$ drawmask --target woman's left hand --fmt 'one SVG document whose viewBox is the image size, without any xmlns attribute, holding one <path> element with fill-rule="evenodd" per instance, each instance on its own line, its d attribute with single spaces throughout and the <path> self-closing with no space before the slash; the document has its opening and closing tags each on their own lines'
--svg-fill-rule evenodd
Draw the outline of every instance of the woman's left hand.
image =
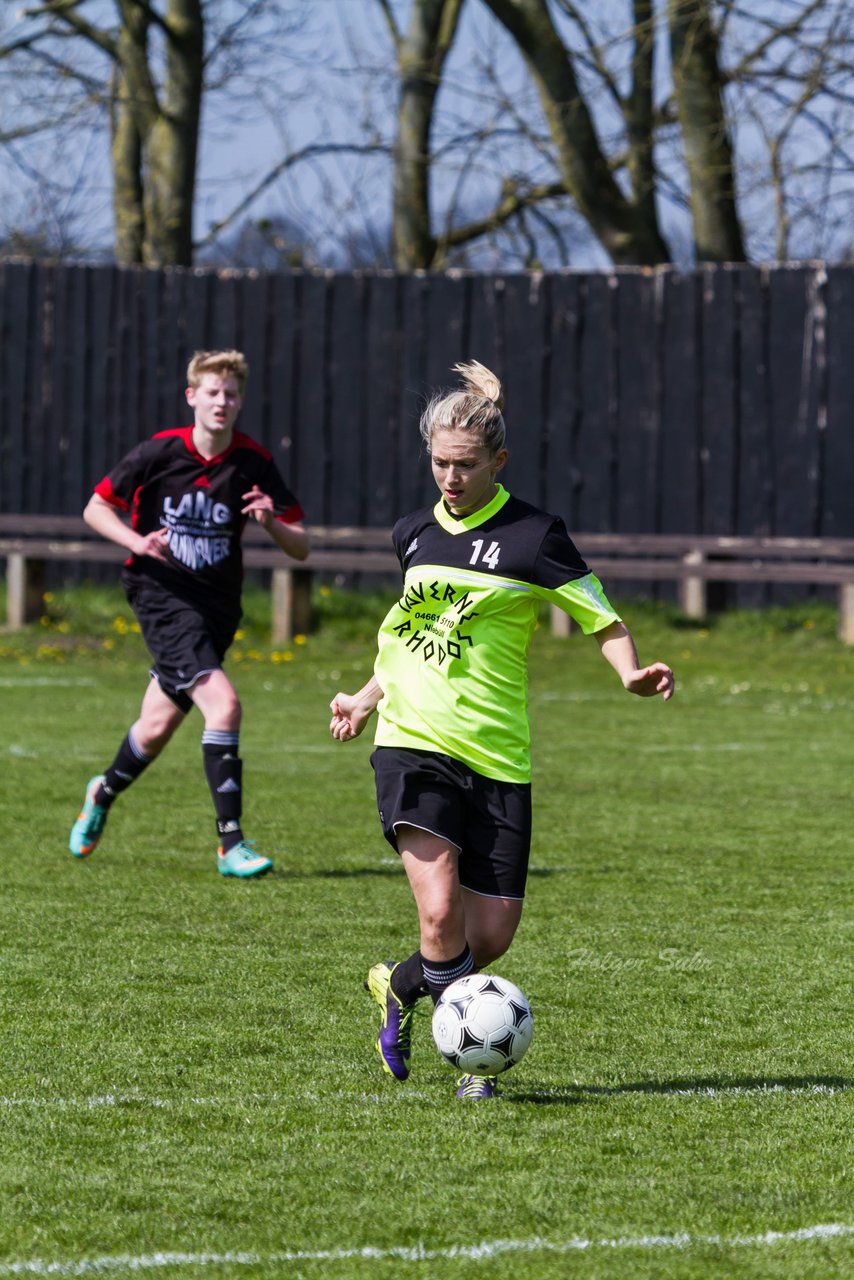
<svg viewBox="0 0 854 1280">
<path fill-rule="evenodd" d="M 675 691 L 675 681 L 672 669 L 664 663 L 658 662 L 632 672 L 624 678 L 624 686 L 626 690 L 643 697 L 649 697 L 661 695 L 664 701 L 670 700 Z"/>
</svg>

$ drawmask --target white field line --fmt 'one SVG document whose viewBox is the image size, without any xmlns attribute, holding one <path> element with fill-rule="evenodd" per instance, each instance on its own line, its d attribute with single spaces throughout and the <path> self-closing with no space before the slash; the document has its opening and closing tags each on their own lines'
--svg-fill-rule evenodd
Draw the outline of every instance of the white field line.
<svg viewBox="0 0 854 1280">
<path fill-rule="evenodd" d="M 70 688 L 95 686 L 97 682 L 94 678 L 86 677 L 23 676 L 0 676 L 0 687 L 66 687 Z"/>
<path fill-rule="evenodd" d="M 648 1089 L 616 1086 L 592 1089 L 577 1082 L 573 1085 L 582 1094 L 601 1096 L 632 1095 L 649 1098 L 660 1096 L 715 1098 L 745 1095 L 768 1095 L 773 1094 L 827 1096 L 850 1091 L 851 1085 L 845 1082 L 835 1083 L 818 1082 L 788 1085 L 780 1082 L 745 1084 L 655 1086 Z M 171 1109 L 189 1106 L 222 1108 L 230 1105 L 230 1100 L 224 1097 L 178 1096 L 167 1098 L 130 1093 L 110 1093 L 79 1098 L 0 1095 L 0 1109 L 30 1108 L 37 1110 L 63 1109 L 89 1110 L 126 1106 L 155 1109 Z M 362 1102 L 402 1105 L 431 1096 L 428 1091 L 408 1089 L 393 1096 L 364 1093 L 356 1095 Z M 279 1092 L 259 1092 L 242 1096 L 241 1101 L 264 1103 L 281 1101 L 288 1096 Z M 324 1095 L 324 1101 L 334 1101 L 336 1097 L 353 1101 L 354 1095 L 341 1090 L 331 1095 Z M 307 1101 L 320 1101 L 320 1095 L 306 1094 Z M 536 1100 L 536 1090 L 531 1096 Z"/>
<path fill-rule="evenodd" d="M 523 1241 L 507 1240 L 486 1241 L 472 1245 L 453 1245 L 442 1248 L 428 1248 L 424 1246 L 380 1248 L 368 1246 L 348 1249 L 282 1251 L 266 1254 L 251 1252 L 160 1252 L 138 1255 L 110 1255 L 74 1261 L 47 1261 L 36 1259 L 0 1264 L 0 1276 L 83 1276 L 125 1271 L 136 1272 L 168 1267 L 200 1267 L 221 1265 L 278 1266 L 291 1263 L 394 1260 L 404 1262 L 484 1260 L 504 1254 L 564 1254 L 597 1250 L 688 1250 L 707 1247 L 730 1249 L 775 1246 L 845 1238 L 854 1235 L 854 1224 L 821 1224 L 789 1231 L 772 1231 L 756 1235 L 692 1235 L 688 1233 L 646 1235 L 595 1239 L 576 1237 L 566 1241 L 551 1241 L 537 1237 Z"/>
</svg>

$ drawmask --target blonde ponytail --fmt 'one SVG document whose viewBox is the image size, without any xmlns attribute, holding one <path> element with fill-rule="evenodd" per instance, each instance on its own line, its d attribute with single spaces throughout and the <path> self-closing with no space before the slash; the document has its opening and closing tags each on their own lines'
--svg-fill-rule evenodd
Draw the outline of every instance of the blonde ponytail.
<svg viewBox="0 0 854 1280">
<path fill-rule="evenodd" d="M 421 416 L 420 431 L 429 452 L 434 431 L 440 429 L 467 432 L 494 455 L 505 446 L 506 426 L 501 412 L 504 402 L 501 382 L 493 372 L 479 362 L 473 361 L 453 365 L 453 370 L 460 375 L 464 389 L 448 392 L 440 392 L 432 397 Z"/>
</svg>

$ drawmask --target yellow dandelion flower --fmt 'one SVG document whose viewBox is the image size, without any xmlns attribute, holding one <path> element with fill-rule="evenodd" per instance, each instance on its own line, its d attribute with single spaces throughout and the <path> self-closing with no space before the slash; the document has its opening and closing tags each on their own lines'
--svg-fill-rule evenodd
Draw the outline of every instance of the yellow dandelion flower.
<svg viewBox="0 0 854 1280">
<path fill-rule="evenodd" d="M 303 634 L 297 634 L 294 638 L 294 643 L 297 645 L 305 645 L 307 642 L 307 637 Z"/>
</svg>

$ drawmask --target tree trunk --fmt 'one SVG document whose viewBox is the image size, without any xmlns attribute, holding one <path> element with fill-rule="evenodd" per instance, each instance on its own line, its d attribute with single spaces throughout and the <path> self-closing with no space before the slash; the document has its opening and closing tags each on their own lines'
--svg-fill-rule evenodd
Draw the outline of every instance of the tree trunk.
<svg viewBox="0 0 854 1280">
<path fill-rule="evenodd" d="M 745 262 L 745 250 L 736 205 L 732 148 L 727 129 L 723 101 L 723 87 L 716 36 L 712 24 L 708 0 L 668 0 L 668 19 L 674 88 L 691 188 L 691 204 L 697 261 Z"/>
<path fill-rule="evenodd" d="M 628 139 L 628 168 L 638 217 L 644 228 L 644 236 L 653 242 L 659 234 L 658 229 L 656 201 L 656 179 L 654 161 L 654 101 L 653 97 L 655 40 L 653 0 L 634 0 L 633 7 L 634 29 L 634 43 L 631 86 L 626 106 L 626 119 Z"/>
<path fill-rule="evenodd" d="M 669 252 L 658 227 L 654 204 L 648 191 L 643 194 L 642 208 L 626 199 L 613 177 L 607 159 L 602 150 L 592 120 L 578 85 L 570 57 L 552 22 L 545 0 L 484 0 L 518 44 L 537 87 L 550 132 L 557 150 L 559 171 L 568 192 L 615 264 L 655 264 L 669 261 Z"/>
<path fill-rule="evenodd" d="M 145 186 L 145 227 L 144 261 L 151 265 L 190 265 L 192 261 L 192 221 L 203 82 L 203 18 L 201 0 L 168 0 L 166 19 L 169 32 L 166 45 L 166 73 L 162 105 L 150 132 L 147 149 L 147 180 Z"/>
<path fill-rule="evenodd" d="M 147 49 L 149 18 L 135 4 L 124 2 L 121 6 L 122 24 L 118 36 L 114 77 L 116 88 L 112 104 L 112 151 L 115 258 L 120 265 L 142 264 L 145 233 L 145 215 L 143 205 L 143 137 L 148 128 L 152 109 L 153 89 L 148 78 Z"/>
<path fill-rule="evenodd" d="M 431 163 L 430 136 L 435 101 L 441 81 L 442 68 L 455 34 L 463 0 L 415 0 L 407 34 L 397 42 L 401 89 L 398 110 L 398 129 L 395 153 L 392 234 L 392 257 L 396 269 L 403 271 L 431 267 L 436 250 L 436 241 L 432 233 L 429 184 Z"/>
</svg>

